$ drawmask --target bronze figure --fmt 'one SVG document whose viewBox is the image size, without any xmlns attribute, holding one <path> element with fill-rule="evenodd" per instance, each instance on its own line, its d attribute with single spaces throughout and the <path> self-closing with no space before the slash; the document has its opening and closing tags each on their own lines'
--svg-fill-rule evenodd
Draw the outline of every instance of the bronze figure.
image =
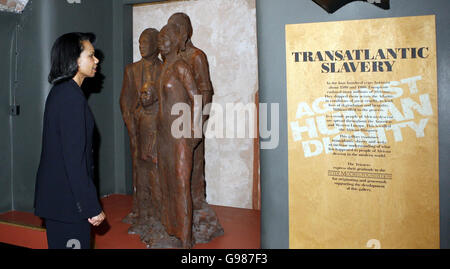
<svg viewBox="0 0 450 269">
<path fill-rule="evenodd" d="M 133 204 L 132 211 L 124 221 L 131 224 L 130 233 L 143 233 L 144 227 L 142 227 L 147 221 L 150 216 L 158 215 L 159 211 L 157 199 L 160 195 L 156 166 L 156 149 L 155 145 L 156 133 L 156 126 L 155 119 L 158 108 L 156 84 L 160 74 L 162 63 L 158 57 L 157 39 L 159 32 L 155 29 L 149 28 L 142 32 L 139 40 L 142 59 L 139 61 L 126 66 L 121 95 L 120 99 L 120 103 L 124 121 L 128 130 L 132 158 L 133 180 Z"/>
<path fill-rule="evenodd" d="M 193 202 L 194 214 L 193 227 L 195 242 L 200 243 L 204 243 L 208 242 L 215 237 L 223 234 L 223 230 L 214 211 L 210 207 L 206 201 L 205 163 L 204 159 L 205 149 L 204 134 L 200 142 L 195 148 L 194 151 L 193 168 L 191 182 L 191 194 Z M 179 12 L 174 14 L 168 19 L 168 23 L 178 25 L 180 32 L 181 51 L 179 52 L 181 56 L 191 69 L 193 75 L 199 92 L 202 96 L 202 108 L 203 113 L 201 126 L 203 130 L 209 115 L 209 107 L 207 105 L 211 103 L 214 92 L 210 78 L 209 66 L 206 54 L 194 45 L 191 39 L 193 32 L 192 24 L 188 15 L 184 13 Z"/>
<path fill-rule="evenodd" d="M 139 234 L 148 247 L 175 247 L 190 248 L 196 243 L 205 243 L 224 233 L 215 213 L 206 202 L 204 167 L 204 137 L 194 137 L 194 130 L 202 129 L 207 117 L 194 112 L 195 96 L 200 96 L 204 106 L 212 101 L 213 91 L 209 76 L 209 69 L 206 55 L 191 43 L 192 27 L 188 16 L 182 13 L 176 13 L 169 19 L 169 23 L 161 29 L 161 33 L 154 29 L 146 29 L 140 36 L 140 50 L 143 60 L 126 66 L 120 103 L 123 117 L 129 133 L 133 167 L 133 204 L 132 211 L 123 221 L 131 224 L 129 233 Z M 185 104 L 189 108 L 190 116 L 190 136 L 177 138 L 172 132 L 172 124 L 180 115 L 172 115 L 172 108 L 178 104 Z M 157 58 L 160 52 L 163 63 Z"/>
<path fill-rule="evenodd" d="M 188 104 L 192 112 L 194 107 L 194 96 L 198 94 L 198 90 L 188 64 L 178 55 L 181 47 L 178 28 L 174 25 L 170 24 L 162 27 L 159 37 L 159 48 L 164 61 L 160 79 L 159 97 L 158 128 L 158 164 L 160 178 L 162 179 L 162 190 L 163 196 L 161 218 L 168 234 L 173 235 L 180 239 L 182 248 L 190 248 L 192 245 L 192 200 L 190 191 L 191 187 L 191 176 L 193 161 L 193 152 L 196 140 L 193 138 L 174 138 L 171 128 L 173 121 L 179 117 L 171 114 L 172 107 L 178 103 Z M 194 119 L 191 123 L 191 128 L 193 129 Z"/>
</svg>

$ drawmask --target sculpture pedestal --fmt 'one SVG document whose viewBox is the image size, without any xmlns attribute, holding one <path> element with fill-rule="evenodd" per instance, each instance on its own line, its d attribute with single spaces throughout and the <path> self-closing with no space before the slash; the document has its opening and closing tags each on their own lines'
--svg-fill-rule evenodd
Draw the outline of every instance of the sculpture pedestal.
<svg viewBox="0 0 450 269">
<path fill-rule="evenodd" d="M 121 222 L 132 224 L 128 231 L 129 234 L 136 234 L 140 236 L 141 241 L 147 245 L 147 248 L 181 248 L 182 246 L 181 241 L 177 238 L 168 234 L 161 222 L 152 217 L 143 217 L 139 218 L 131 213 Z M 206 243 L 217 237 L 224 235 L 224 231 L 215 212 L 206 202 L 201 209 L 194 210 L 193 215 L 192 239 L 193 244 Z"/>
<path fill-rule="evenodd" d="M 219 222 L 216 214 L 208 204 L 205 204 L 202 209 L 194 210 L 193 215 L 193 225 L 192 230 L 193 240 L 194 244 L 199 243 L 207 243 L 216 237 L 221 236 L 225 233 L 222 227 Z"/>
</svg>

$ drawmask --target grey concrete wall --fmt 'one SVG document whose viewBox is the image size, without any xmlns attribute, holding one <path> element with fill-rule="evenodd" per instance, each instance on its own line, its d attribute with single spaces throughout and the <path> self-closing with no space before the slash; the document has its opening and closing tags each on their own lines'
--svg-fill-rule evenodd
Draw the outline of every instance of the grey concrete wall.
<svg viewBox="0 0 450 269">
<path fill-rule="evenodd" d="M 362 2 L 354 2 L 345 6 L 333 14 L 329 14 L 310 0 L 257 0 L 260 93 L 260 102 L 280 104 L 280 143 L 277 149 L 271 150 L 261 150 L 261 190 L 262 196 L 261 243 L 263 248 L 289 248 L 288 219 L 288 160 L 287 137 L 286 92 L 285 31 L 285 24 L 291 24 L 332 21 L 377 18 L 426 15 L 435 14 L 437 31 L 439 109 L 440 165 L 440 200 L 441 248 L 450 248 L 450 198 L 448 194 L 450 190 L 450 172 L 448 168 L 450 151 L 450 140 L 448 136 L 450 132 L 449 121 L 450 113 L 448 105 L 450 97 L 448 90 L 450 83 L 450 52 L 449 48 L 450 40 L 450 18 L 448 14 L 450 3 L 446 0 L 392 0 L 390 10 L 384 10 Z"/>
</svg>

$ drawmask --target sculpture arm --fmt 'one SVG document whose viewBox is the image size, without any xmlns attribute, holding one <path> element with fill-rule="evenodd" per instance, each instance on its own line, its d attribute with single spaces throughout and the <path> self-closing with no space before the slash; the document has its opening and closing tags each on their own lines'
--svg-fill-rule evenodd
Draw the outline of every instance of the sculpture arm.
<svg viewBox="0 0 450 269">
<path fill-rule="evenodd" d="M 195 107 L 201 105 L 195 102 L 195 96 L 201 96 L 201 94 L 197 87 L 195 80 L 193 76 L 190 68 L 188 64 L 183 61 L 179 61 L 176 66 L 176 70 L 178 78 L 183 85 L 190 100 L 191 114 L 191 126 L 193 134 L 195 134 L 195 129 L 202 131 L 201 116 L 201 107 Z"/>
<path fill-rule="evenodd" d="M 212 102 L 212 96 L 214 92 L 210 78 L 209 66 L 207 58 L 205 54 L 200 50 L 195 54 L 193 60 L 193 65 L 196 82 L 198 88 L 203 97 L 203 105 L 205 105 Z"/>
<path fill-rule="evenodd" d="M 128 131 L 130 138 L 131 146 L 134 147 L 135 145 L 135 139 L 136 129 L 134 120 L 133 115 L 133 110 L 136 105 L 133 101 L 133 95 L 136 92 L 133 88 L 132 82 L 131 78 L 132 76 L 129 65 L 125 69 L 123 81 L 122 89 L 120 97 L 120 106 L 122 113 L 123 119 Z"/>
<path fill-rule="evenodd" d="M 198 88 L 197 87 L 196 82 L 192 74 L 190 67 L 183 61 L 178 61 L 176 65 L 176 72 L 179 80 L 182 84 L 187 93 L 191 103 L 192 108 L 194 105 L 195 96 L 201 94 Z"/>
</svg>

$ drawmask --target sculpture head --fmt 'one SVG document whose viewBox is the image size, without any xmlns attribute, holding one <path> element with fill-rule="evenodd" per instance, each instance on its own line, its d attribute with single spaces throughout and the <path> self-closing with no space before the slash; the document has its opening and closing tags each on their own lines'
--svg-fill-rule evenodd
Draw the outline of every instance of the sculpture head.
<svg viewBox="0 0 450 269">
<path fill-rule="evenodd" d="M 139 48 L 142 58 L 146 58 L 151 56 L 153 55 L 157 55 L 159 51 L 158 50 L 158 34 L 159 34 L 158 30 L 157 30 L 153 28 L 146 28 L 141 34 L 139 40 Z"/>
<path fill-rule="evenodd" d="M 164 58 L 169 55 L 173 54 L 177 54 L 180 50 L 182 46 L 181 43 L 182 43 L 180 38 L 181 32 L 180 34 L 180 29 L 177 25 L 173 24 L 166 24 L 161 30 L 158 37 L 158 47 L 162 56 Z"/>
<path fill-rule="evenodd" d="M 91 77 L 95 76 L 95 70 L 99 60 L 94 56 L 95 51 L 92 44 L 95 42 L 96 36 L 92 33 L 86 33 L 74 32 L 72 33 L 68 33 L 61 36 L 54 42 L 51 53 L 51 69 L 48 77 L 48 81 L 53 84 L 55 84 L 73 78 L 78 74 L 80 74 L 84 77 Z"/>
<path fill-rule="evenodd" d="M 180 12 L 176 13 L 174 13 L 168 20 L 168 24 L 175 24 L 179 26 L 180 28 L 181 34 L 181 38 L 185 45 L 191 39 L 193 32 L 192 24 L 188 15 L 184 13 Z"/>
</svg>

